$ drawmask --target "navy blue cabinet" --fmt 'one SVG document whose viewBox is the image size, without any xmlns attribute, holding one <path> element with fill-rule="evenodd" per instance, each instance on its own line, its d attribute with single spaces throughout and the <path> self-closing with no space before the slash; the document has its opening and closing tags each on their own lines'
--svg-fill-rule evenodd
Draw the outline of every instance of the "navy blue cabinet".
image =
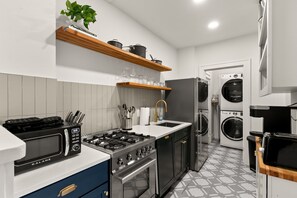
<svg viewBox="0 0 297 198">
<path fill-rule="evenodd" d="M 105 198 L 109 197 L 108 182 L 104 184 L 90 192 L 80 198 Z"/>
<path fill-rule="evenodd" d="M 48 186 L 34 192 L 23 197 L 26 198 L 30 198 L 51 197 L 75 198 L 81 197 L 103 198 L 108 197 L 108 192 L 109 170 L 108 161 L 101 163 L 69 177 Z M 90 196 L 87 195 L 90 193 Z"/>
</svg>

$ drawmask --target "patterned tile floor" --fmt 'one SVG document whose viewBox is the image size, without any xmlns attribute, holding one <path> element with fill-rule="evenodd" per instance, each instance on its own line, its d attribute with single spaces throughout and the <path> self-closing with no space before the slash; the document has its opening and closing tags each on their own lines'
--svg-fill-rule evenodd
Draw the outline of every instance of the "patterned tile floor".
<svg viewBox="0 0 297 198">
<path fill-rule="evenodd" d="M 164 198 L 190 198 L 194 197 L 213 198 L 252 198 L 256 197 L 256 184 L 255 173 L 250 171 L 249 167 L 245 166 L 242 160 L 242 151 L 239 150 L 222 147 L 219 145 L 214 143 L 209 146 L 209 157 L 199 172 L 189 171 L 175 187 Z"/>
</svg>

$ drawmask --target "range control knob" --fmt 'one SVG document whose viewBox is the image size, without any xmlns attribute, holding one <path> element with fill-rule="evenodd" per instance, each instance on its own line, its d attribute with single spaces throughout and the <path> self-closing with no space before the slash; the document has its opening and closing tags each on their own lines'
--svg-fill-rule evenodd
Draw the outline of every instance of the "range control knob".
<svg viewBox="0 0 297 198">
<path fill-rule="evenodd" d="M 142 153 L 141 149 L 138 149 L 136 155 L 138 156 L 136 157 L 141 157 Z"/>
<path fill-rule="evenodd" d="M 146 147 L 144 147 L 143 146 L 142 151 L 143 154 L 146 153 Z"/>
<path fill-rule="evenodd" d="M 152 146 L 148 146 L 147 145 L 146 150 L 148 154 L 151 150 L 150 147 Z"/>
<path fill-rule="evenodd" d="M 152 151 L 153 149 L 153 147 L 151 146 L 149 146 L 149 150 Z"/>
<path fill-rule="evenodd" d="M 78 144 L 74 144 L 72 147 L 72 151 L 78 151 L 80 149 L 80 145 Z"/>
<path fill-rule="evenodd" d="M 117 164 L 121 166 L 124 164 L 123 159 L 121 158 L 119 158 Z"/>
<path fill-rule="evenodd" d="M 132 160 L 132 155 L 130 154 L 127 155 L 127 160 L 130 161 Z"/>
</svg>

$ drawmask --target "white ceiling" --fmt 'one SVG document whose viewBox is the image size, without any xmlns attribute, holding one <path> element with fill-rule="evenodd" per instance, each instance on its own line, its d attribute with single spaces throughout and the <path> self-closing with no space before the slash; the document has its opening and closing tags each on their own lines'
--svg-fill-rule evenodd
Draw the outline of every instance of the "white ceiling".
<svg viewBox="0 0 297 198">
<path fill-rule="evenodd" d="M 107 1 L 127 14 L 151 31 L 176 48 L 180 48 L 199 45 L 223 40 L 257 32 L 257 20 L 258 14 L 257 0 L 207 0 L 200 4 L 196 4 L 191 0 L 105 0 Z M 208 23 L 213 20 L 218 20 L 220 24 L 219 28 L 215 30 L 209 30 L 207 27 Z"/>
</svg>

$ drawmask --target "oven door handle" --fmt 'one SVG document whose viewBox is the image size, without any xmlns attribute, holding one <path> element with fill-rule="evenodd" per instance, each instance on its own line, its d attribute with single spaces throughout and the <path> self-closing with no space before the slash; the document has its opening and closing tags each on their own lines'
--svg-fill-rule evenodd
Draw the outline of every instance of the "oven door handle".
<svg viewBox="0 0 297 198">
<path fill-rule="evenodd" d="M 137 175 L 149 167 L 155 164 L 156 164 L 156 159 L 151 159 L 151 160 L 147 162 L 142 166 L 137 168 L 132 172 L 126 175 L 122 176 L 118 175 L 120 176 L 117 176 L 119 180 L 120 179 L 122 183 L 123 184 L 130 180 Z"/>
</svg>

